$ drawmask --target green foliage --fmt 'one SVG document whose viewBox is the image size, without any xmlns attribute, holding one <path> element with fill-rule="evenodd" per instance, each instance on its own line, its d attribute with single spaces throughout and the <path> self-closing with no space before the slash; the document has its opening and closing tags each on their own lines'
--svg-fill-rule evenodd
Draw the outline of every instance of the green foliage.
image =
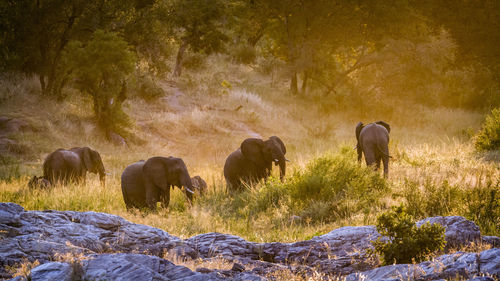
<svg viewBox="0 0 500 281">
<path fill-rule="evenodd" d="M 437 184 L 428 178 L 422 186 L 418 182 L 406 180 L 403 185 L 403 191 L 402 195 L 405 200 L 405 206 L 408 213 L 413 216 L 418 218 L 422 218 L 430 216 L 444 216 L 452 214 L 460 208 L 460 202 L 462 197 L 462 193 L 459 187 L 454 185 L 450 185 L 446 180 Z"/>
<path fill-rule="evenodd" d="M 500 108 L 494 108 L 489 115 L 487 115 L 481 129 L 478 133 L 475 138 L 475 145 L 476 149 L 480 151 L 495 150 L 500 150 Z"/>
<path fill-rule="evenodd" d="M 472 188 L 465 190 L 463 196 L 464 216 L 468 219 L 472 220 L 480 226 L 481 233 L 489 233 L 492 235 L 498 235 L 500 230 L 500 179 L 495 180 L 488 179 L 485 184 L 479 184 Z"/>
<path fill-rule="evenodd" d="M 433 216 L 460 215 L 475 222 L 480 228 L 483 233 L 487 233 L 495 236 L 500 228 L 500 222 L 498 219 L 500 216 L 500 181 L 488 178 L 478 182 L 475 186 L 464 188 L 458 185 L 451 185 L 446 180 L 442 182 L 436 182 L 427 178 L 422 186 L 418 182 L 406 180 L 402 187 L 402 196 L 405 200 L 404 206 L 407 213 L 412 216 L 418 218 L 423 218 Z"/>
<path fill-rule="evenodd" d="M 326 155 L 318 158 L 309 163 L 304 172 L 295 172 L 293 176 L 287 181 L 287 187 L 290 198 L 290 207 L 295 211 L 299 211 L 302 216 L 308 217 L 313 220 L 326 221 L 332 221 L 341 218 L 346 218 L 358 212 L 368 213 L 381 205 L 380 199 L 388 190 L 388 186 L 386 181 L 370 168 L 360 166 L 356 163 L 354 153 L 349 148 L 344 148 L 340 154 L 334 155 Z"/>
<path fill-rule="evenodd" d="M 377 230 L 382 236 L 372 242 L 374 248 L 374 252 L 382 256 L 384 265 L 389 265 L 395 263 L 406 263 L 419 262 L 423 260 L 431 254 L 437 251 L 443 250 L 446 242 L 444 236 L 445 228 L 437 223 L 432 225 L 427 222 L 419 227 L 417 227 L 412 217 L 408 214 L 403 206 L 393 207 L 391 211 L 384 213 L 377 218 Z"/>
<path fill-rule="evenodd" d="M 101 30 L 97 30 L 90 41 L 85 44 L 79 41 L 73 41 L 69 43 L 68 50 L 65 55 L 75 81 L 75 86 L 83 93 L 90 95 L 93 100 L 93 108 L 98 125 L 104 130 L 107 135 L 112 132 L 116 132 L 120 134 L 125 134 L 125 128 L 130 125 L 130 121 L 127 115 L 123 111 L 121 106 L 126 97 L 126 80 L 134 68 L 136 59 L 134 53 L 130 51 L 128 45 L 118 34 Z"/>
</svg>

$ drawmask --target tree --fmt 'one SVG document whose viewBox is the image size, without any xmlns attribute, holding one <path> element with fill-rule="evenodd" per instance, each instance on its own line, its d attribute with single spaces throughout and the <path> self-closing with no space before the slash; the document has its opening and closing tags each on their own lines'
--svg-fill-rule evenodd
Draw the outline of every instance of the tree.
<svg viewBox="0 0 500 281">
<path fill-rule="evenodd" d="M 399 36 L 406 28 L 399 27 L 414 19 L 411 11 L 405 1 L 395 0 L 389 2 L 373 1 L 312 1 L 290 0 L 282 1 L 260 0 L 255 8 L 265 12 L 272 18 L 266 28 L 266 34 L 272 42 L 268 47 L 274 55 L 287 63 L 290 75 L 290 89 L 292 93 L 299 93 L 298 75 L 302 73 L 302 81 L 301 92 L 306 92 L 308 79 L 315 79 L 328 88 L 333 88 L 351 72 L 366 65 L 367 61 L 360 63 L 353 63 L 347 70 L 336 67 L 339 63 L 336 53 L 340 48 L 352 48 L 358 50 L 372 51 L 381 46 L 381 41 L 389 36 Z M 327 79 L 323 78 L 325 71 L 330 72 Z M 334 84 L 326 82 L 331 79 Z M 334 73 L 332 78 L 332 70 L 339 73 Z"/>
<path fill-rule="evenodd" d="M 134 69 L 136 58 L 125 40 L 116 33 L 97 30 L 94 33 L 90 41 L 83 43 L 79 41 L 73 41 L 69 43 L 68 49 L 65 54 L 65 58 L 71 58 L 68 62 L 68 66 L 72 71 L 72 75 L 75 79 L 75 86 L 83 93 L 90 95 L 93 101 L 93 107 L 97 123 L 109 139 L 111 132 L 116 132 L 120 134 L 126 134 L 125 128 L 129 125 L 129 121 L 128 117 L 122 110 L 121 106 L 126 98 L 126 80 L 130 74 Z"/>
<path fill-rule="evenodd" d="M 194 52 L 203 52 L 207 54 L 219 51 L 223 48 L 223 43 L 227 38 L 222 29 L 222 22 L 224 7 L 220 0 L 176 0 L 172 3 L 170 15 L 170 22 L 172 30 L 180 45 L 177 53 L 174 74 L 177 77 L 181 75 L 182 67 L 182 62 L 184 54 L 188 47 Z"/>
<path fill-rule="evenodd" d="M 86 0 L 73 0 L 69 1 L 61 0 L 35 1 L 25 0 L 17 1 L 3 1 L 0 5 L 0 12 L 2 16 L 0 22 L 0 28 L 3 38 L 0 42 L 1 58 L 4 63 L 3 68 L 9 70 L 19 70 L 28 74 L 37 74 L 39 77 L 42 93 L 59 95 L 61 89 L 64 85 L 62 77 L 58 73 L 62 53 L 68 42 L 73 37 L 78 20 L 84 12 L 88 4 Z"/>
<path fill-rule="evenodd" d="M 460 53 L 459 55 L 462 65 L 472 65 L 478 62 L 487 68 L 486 74 L 489 75 L 494 82 L 495 86 L 488 89 L 485 85 L 485 81 L 478 82 L 478 87 L 477 91 L 481 95 L 480 99 L 485 100 L 489 106 L 500 105 L 499 91 L 500 85 L 500 48 L 498 48 L 500 42 L 500 2 L 496 0 L 484 0 L 480 1 L 464 0 L 457 1 L 451 0 L 431 1 L 433 0 L 425 0 L 423 1 L 411 1 L 412 5 L 432 21 L 434 27 L 437 33 L 443 27 L 450 32 L 451 36 L 458 44 Z"/>
</svg>

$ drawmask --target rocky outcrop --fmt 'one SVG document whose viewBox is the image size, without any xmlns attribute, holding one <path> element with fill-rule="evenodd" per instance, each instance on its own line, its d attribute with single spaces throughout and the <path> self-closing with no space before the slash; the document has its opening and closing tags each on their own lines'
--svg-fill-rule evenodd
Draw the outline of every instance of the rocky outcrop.
<svg viewBox="0 0 500 281">
<path fill-rule="evenodd" d="M 41 265 L 31 270 L 31 280 L 63 280 L 67 278 L 89 280 L 254 280 L 273 279 L 274 273 L 287 272 L 300 275 L 345 276 L 349 280 L 376 280 L 400 278 L 406 280 L 433 280 L 457 276 L 465 279 L 480 276 L 500 276 L 500 249 L 495 248 L 478 253 L 468 253 L 458 252 L 415 265 L 397 265 L 380 267 L 376 260 L 369 257 L 365 251 L 371 247 L 371 241 L 380 236 L 374 226 L 343 227 L 309 240 L 292 243 L 254 243 L 233 235 L 214 233 L 205 233 L 183 240 L 157 228 L 132 223 L 118 216 L 103 213 L 64 211 L 25 211 L 21 206 L 11 203 L 0 203 L 0 278 L 12 278 L 12 272 L 7 270 L 23 263 L 38 261 Z M 475 224 L 461 217 L 435 217 L 420 222 L 440 223 L 446 227 L 446 240 L 456 246 L 466 245 L 481 238 L 478 228 Z M 232 269 L 206 269 L 203 264 L 214 259 L 222 259 L 232 264 Z M 173 257 L 178 261 L 201 261 L 194 271 L 181 265 L 176 265 L 164 257 Z"/>
</svg>

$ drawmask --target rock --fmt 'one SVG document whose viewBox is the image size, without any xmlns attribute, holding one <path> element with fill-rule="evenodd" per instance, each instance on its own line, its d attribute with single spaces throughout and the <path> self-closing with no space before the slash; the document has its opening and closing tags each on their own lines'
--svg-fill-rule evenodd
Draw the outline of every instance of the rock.
<svg viewBox="0 0 500 281">
<path fill-rule="evenodd" d="M 498 248 L 493 248 L 495 249 L 491 249 L 481 252 L 479 256 L 480 270 L 481 273 L 489 275 L 494 275 L 498 278 L 500 278 L 500 249 Z"/>
<path fill-rule="evenodd" d="M 438 223 L 446 228 L 445 233 L 446 244 L 445 249 L 459 248 L 463 246 L 467 246 L 473 243 L 478 243 L 481 239 L 479 228 L 474 222 L 468 220 L 463 217 L 459 216 L 451 216 L 445 217 L 440 216 L 436 217 L 429 217 L 416 223 L 418 227 L 427 222 L 431 224 Z"/>
<path fill-rule="evenodd" d="M 426 261 L 419 264 L 401 264 L 385 266 L 363 272 L 354 273 L 347 276 L 345 281 L 370 280 L 409 280 L 453 280 L 457 279 L 464 280 L 468 279 L 477 280 L 489 280 L 487 279 L 476 279 L 482 276 L 500 276 L 500 249 L 489 249 L 478 254 L 472 253 L 457 252 L 452 254 L 440 256 L 431 261 Z"/>
<path fill-rule="evenodd" d="M 24 208 L 16 204 L 12 203 L 4 203 L 0 204 L 0 224 L 19 226 L 20 224 L 20 213 L 24 212 Z"/>
<path fill-rule="evenodd" d="M 245 271 L 245 267 L 243 265 L 236 263 L 234 263 L 232 269 L 230 270 L 235 271 L 241 272 Z"/>
<path fill-rule="evenodd" d="M 493 247 L 500 247 L 500 237 L 494 236 L 482 236 L 482 243 L 484 244 L 488 244 L 492 246 Z"/>
<path fill-rule="evenodd" d="M 31 281 L 49 281 L 53 280 L 70 281 L 72 280 L 73 270 L 72 266 L 68 263 L 54 262 L 50 262 L 41 265 L 31 270 Z"/>
<path fill-rule="evenodd" d="M 218 233 L 205 233 L 186 239 L 181 239 L 154 227 L 132 223 L 118 216 L 103 213 L 66 211 L 25 211 L 21 206 L 11 203 L 0 203 L 0 278 L 12 278 L 6 267 L 38 260 L 42 265 L 32 270 L 32 277 L 63 273 L 69 265 L 72 271 L 68 274 L 87 280 L 115 279 L 126 280 L 138 279 L 143 280 L 265 280 L 280 276 L 297 275 L 305 279 L 319 275 L 329 278 L 344 276 L 349 280 L 396 280 L 432 280 L 456 278 L 467 279 L 483 276 L 498 276 L 500 268 L 500 249 L 496 248 L 478 253 L 458 252 L 438 257 L 433 260 L 413 265 L 396 265 L 381 267 L 367 254 L 367 250 L 372 248 L 371 241 L 376 240 L 380 235 L 374 226 L 343 227 L 305 241 L 290 243 L 261 243 L 249 242 L 238 236 Z M 446 226 L 446 238 L 452 245 L 464 245 L 481 237 L 476 225 L 460 217 L 435 217 L 420 222 L 428 221 Z M 203 263 L 212 259 L 224 259 L 233 264 L 232 270 L 207 269 Z M 176 261 L 196 260 L 199 267 L 194 271 L 180 265 L 176 265 L 164 258 L 167 253 L 176 256 Z M 61 255 L 78 257 L 70 263 L 54 263 L 54 258 Z M 486 236 L 486 241 L 495 240 Z"/>
</svg>

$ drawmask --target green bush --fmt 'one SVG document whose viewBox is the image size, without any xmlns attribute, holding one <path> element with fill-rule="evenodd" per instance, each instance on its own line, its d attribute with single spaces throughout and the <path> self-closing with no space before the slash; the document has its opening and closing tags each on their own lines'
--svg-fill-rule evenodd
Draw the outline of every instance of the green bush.
<svg viewBox="0 0 500 281">
<path fill-rule="evenodd" d="M 494 181 L 490 179 L 484 184 L 479 184 L 472 188 L 464 190 L 463 199 L 463 205 L 465 208 L 463 214 L 466 218 L 471 220 L 478 224 L 483 235 L 500 235 L 500 179 Z"/>
<path fill-rule="evenodd" d="M 460 188 L 454 185 L 450 185 L 446 180 L 440 183 L 436 183 L 428 178 L 421 188 L 419 182 L 410 181 L 406 180 L 403 186 L 403 190 L 402 195 L 406 202 L 405 206 L 409 214 L 415 217 L 420 218 L 439 215 L 443 216 L 451 214 L 460 206 L 462 193 Z"/>
<path fill-rule="evenodd" d="M 421 227 L 417 227 L 412 217 L 408 214 L 403 206 L 393 207 L 391 211 L 384 213 L 377 218 L 377 230 L 382 236 L 372 242 L 374 248 L 373 252 L 379 254 L 382 258 L 384 265 L 389 265 L 395 263 L 405 263 L 420 262 L 433 253 L 443 249 L 446 243 L 444 235 L 445 231 L 444 227 L 438 224 L 434 224 L 424 223 Z"/>
<path fill-rule="evenodd" d="M 354 214 L 361 212 L 368 214 L 381 205 L 380 199 L 388 190 L 388 186 L 385 180 L 377 173 L 370 168 L 358 165 L 355 159 L 354 152 L 349 148 L 344 148 L 341 153 L 334 155 L 329 154 L 313 160 L 306 168 L 304 172 L 295 172 L 291 178 L 287 180 L 287 188 L 290 198 L 290 210 L 312 220 L 331 221 L 341 218 L 346 218 Z"/>
<path fill-rule="evenodd" d="M 482 127 L 478 133 L 475 138 L 475 146 L 477 150 L 481 151 L 496 150 L 500 150 L 500 108 L 496 108 L 492 110 L 491 114 L 487 116 L 482 126 Z"/>
<path fill-rule="evenodd" d="M 72 75 L 75 80 L 75 86 L 79 91 L 92 97 L 94 111 L 97 123 L 101 129 L 105 132 L 109 139 L 110 133 L 115 132 L 121 135 L 127 135 L 126 128 L 130 126 L 131 122 L 129 118 L 122 109 L 122 104 L 125 100 L 127 96 L 127 86 L 126 81 L 134 69 L 136 61 L 135 54 L 129 48 L 128 43 L 117 33 L 98 30 L 94 32 L 90 41 L 83 43 L 79 41 L 71 41 L 64 53 L 64 58 L 68 66 L 72 71 Z"/>
</svg>

